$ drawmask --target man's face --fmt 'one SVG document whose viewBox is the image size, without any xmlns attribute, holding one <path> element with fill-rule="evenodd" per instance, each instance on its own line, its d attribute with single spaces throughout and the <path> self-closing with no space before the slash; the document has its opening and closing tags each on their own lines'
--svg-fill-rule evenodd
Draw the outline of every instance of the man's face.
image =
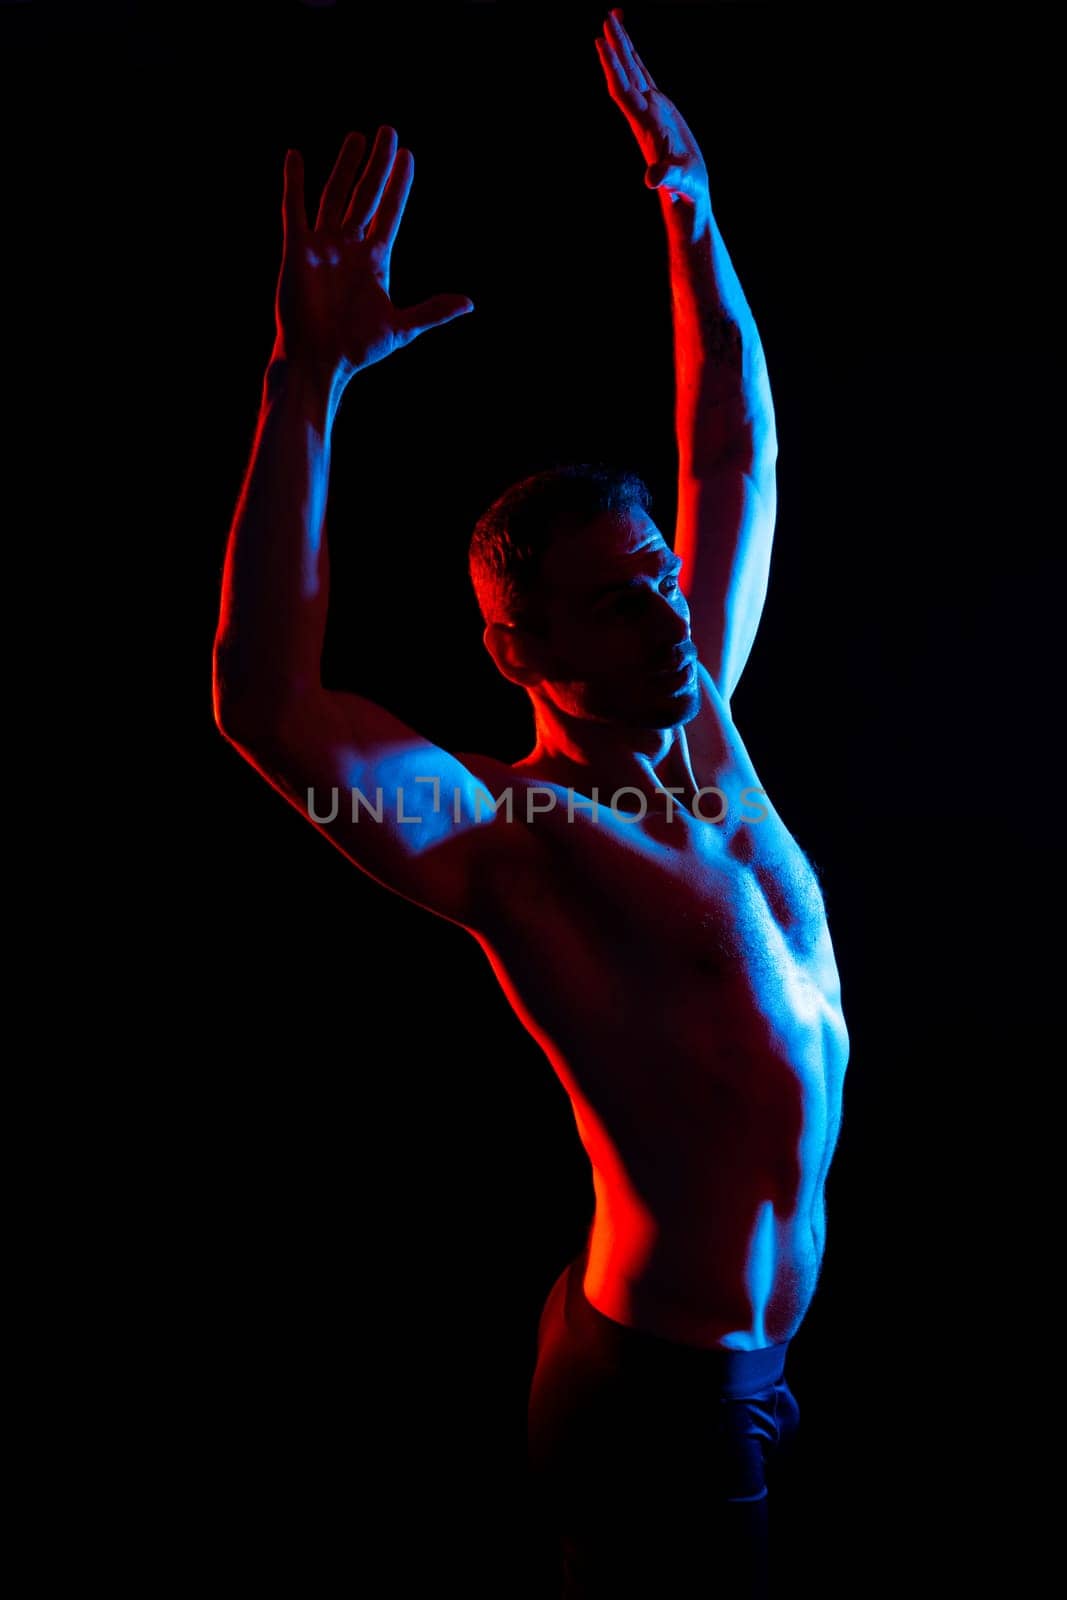
<svg viewBox="0 0 1067 1600">
<path fill-rule="evenodd" d="M 590 720 L 638 728 L 666 728 L 690 721 L 700 709 L 695 650 L 689 632 L 690 614 L 677 579 L 681 564 L 646 511 L 636 507 L 602 514 L 588 526 L 555 538 L 543 561 L 541 577 L 546 623 L 547 669 L 538 689 L 568 714 Z"/>
</svg>

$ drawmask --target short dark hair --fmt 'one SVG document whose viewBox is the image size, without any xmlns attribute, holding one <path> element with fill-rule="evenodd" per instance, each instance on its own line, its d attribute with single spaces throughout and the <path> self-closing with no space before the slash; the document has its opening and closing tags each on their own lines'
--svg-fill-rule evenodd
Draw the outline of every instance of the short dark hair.
<svg viewBox="0 0 1067 1600">
<path fill-rule="evenodd" d="M 526 476 L 506 489 L 478 519 L 469 545 L 469 572 L 484 622 L 536 622 L 538 615 L 535 597 L 543 557 L 556 537 L 585 526 L 602 513 L 639 507 L 648 512 L 653 499 L 647 486 L 636 473 L 599 463 L 557 465 Z"/>
</svg>

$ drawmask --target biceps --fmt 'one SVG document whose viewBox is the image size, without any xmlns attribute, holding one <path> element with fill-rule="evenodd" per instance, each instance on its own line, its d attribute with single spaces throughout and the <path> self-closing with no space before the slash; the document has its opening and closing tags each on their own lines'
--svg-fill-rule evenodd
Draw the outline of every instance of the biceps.
<svg viewBox="0 0 1067 1600">
<path fill-rule="evenodd" d="M 776 496 L 773 474 L 760 485 L 752 475 L 733 470 L 698 479 L 688 478 L 680 481 L 676 549 L 684 562 L 682 584 L 693 618 L 693 631 L 714 638 L 744 620 L 765 593 L 776 508 Z"/>
</svg>

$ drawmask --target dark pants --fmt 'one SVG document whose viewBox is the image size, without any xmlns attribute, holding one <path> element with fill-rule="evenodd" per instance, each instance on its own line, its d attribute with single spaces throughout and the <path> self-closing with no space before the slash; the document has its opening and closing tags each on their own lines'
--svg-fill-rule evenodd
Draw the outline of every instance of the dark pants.
<svg viewBox="0 0 1067 1600">
<path fill-rule="evenodd" d="M 761 1600 L 769 1594 L 767 1471 L 781 1444 L 793 1436 L 800 1412 L 783 1375 L 788 1343 L 753 1351 L 702 1349 L 626 1328 L 597 1312 L 581 1290 L 587 1260 L 584 1252 L 558 1277 L 540 1318 L 537 1360 L 529 1398 L 529 1462 L 535 1514 L 558 1540 L 563 1562 L 562 1594 L 569 1600 L 690 1600 Z"/>
</svg>

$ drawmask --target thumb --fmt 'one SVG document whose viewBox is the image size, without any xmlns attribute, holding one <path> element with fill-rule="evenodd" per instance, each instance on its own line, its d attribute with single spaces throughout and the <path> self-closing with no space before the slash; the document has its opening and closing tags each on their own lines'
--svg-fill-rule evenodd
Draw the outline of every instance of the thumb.
<svg viewBox="0 0 1067 1600">
<path fill-rule="evenodd" d="M 466 296 L 451 294 L 439 294 L 417 305 L 399 312 L 399 332 L 405 345 L 429 329 L 442 325 L 474 310 L 473 302 Z"/>
</svg>

